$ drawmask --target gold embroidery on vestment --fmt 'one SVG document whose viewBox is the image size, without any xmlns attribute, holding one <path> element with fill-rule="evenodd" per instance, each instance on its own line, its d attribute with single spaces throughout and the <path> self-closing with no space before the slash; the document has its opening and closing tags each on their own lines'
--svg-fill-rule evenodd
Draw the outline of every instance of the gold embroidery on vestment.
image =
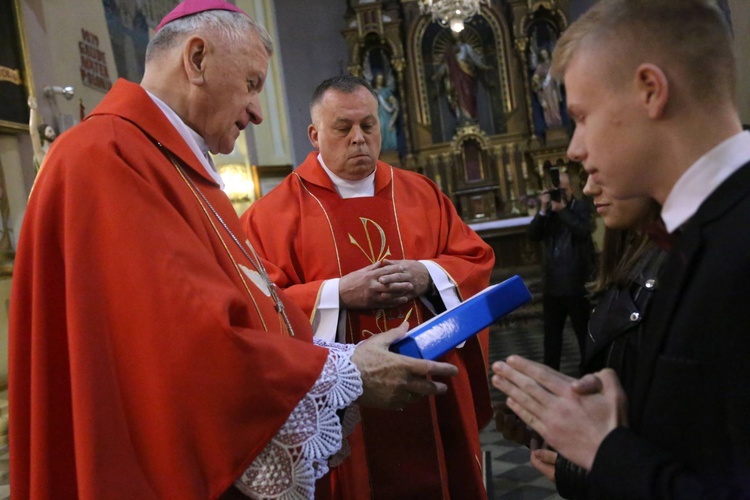
<svg viewBox="0 0 750 500">
<path fill-rule="evenodd" d="M 381 226 L 369 219 L 361 218 L 368 239 L 369 247 L 371 252 L 369 256 L 348 232 L 350 242 L 359 248 L 372 263 L 382 260 L 391 255 L 390 246 L 384 251 L 383 245 L 387 245 L 385 234 Z M 326 219 L 335 253 L 339 273 L 339 277 L 343 277 L 342 267 L 339 250 L 332 222 L 324 204 L 307 186 L 305 180 L 296 172 L 292 172 L 297 178 L 302 188 L 318 205 Z M 407 259 L 406 255 L 398 217 L 395 196 L 395 180 L 392 166 L 388 166 L 391 180 L 391 205 L 402 259 Z M 375 259 L 366 220 L 372 222 L 376 227 L 381 236 L 382 243 L 379 258 Z M 345 319 L 345 340 L 349 343 L 355 343 L 351 314 L 348 310 Z M 386 311 L 382 309 L 376 312 L 376 323 L 381 333 L 387 331 L 387 322 Z M 423 320 L 419 307 L 412 308 L 416 314 L 416 324 L 421 324 Z M 377 333 L 369 330 L 362 330 L 362 340 Z M 412 312 L 408 312 L 405 317 L 400 313 L 394 318 L 407 320 Z M 382 314 L 383 319 L 382 324 L 378 320 Z M 314 312 L 310 322 L 314 321 L 315 314 Z M 411 301 L 416 307 L 416 300 Z"/>
<path fill-rule="evenodd" d="M 360 217 L 364 230 L 369 250 L 369 255 L 367 252 L 351 233 L 347 233 L 350 242 L 362 251 L 365 256 L 370 262 L 372 264 L 379 262 L 391 255 L 390 248 L 384 231 L 380 225 L 371 219 Z M 367 224 L 374 226 L 380 238 L 380 248 L 377 253 L 377 256 L 373 246 L 372 238 Z"/>
</svg>

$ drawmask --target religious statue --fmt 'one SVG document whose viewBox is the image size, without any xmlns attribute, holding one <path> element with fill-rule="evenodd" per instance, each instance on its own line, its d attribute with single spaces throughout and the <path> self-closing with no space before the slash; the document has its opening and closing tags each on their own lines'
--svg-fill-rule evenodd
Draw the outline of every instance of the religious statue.
<svg viewBox="0 0 750 500">
<path fill-rule="evenodd" d="M 442 79 L 451 109 L 460 122 L 477 121 L 477 82 L 479 72 L 491 69 L 483 60 L 481 56 L 471 44 L 461 39 L 458 33 L 452 32 L 454 37 L 454 43 L 443 52 L 442 61 L 433 77 L 436 81 Z"/>
<path fill-rule="evenodd" d="M 377 73 L 374 79 L 373 86 L 378 96 L 378 113 L 380 124 L 382 142 L 381 151 L 388 151 L 397 150 L 398 146 L 397 141 L 397 130 L 396 126 L 400 107 L 397 99 L 391 87 L 385 84 L 385 76 L 381 73 Z"/>
<path fill-rule="evenodd" d="M 542 108 L 545 124 L 547 128 L 562 126 L 562 119 L 560 106 L 562 99 L 560 89 L 558 84 L 550 75 L 551 60 L 550 55 L 548 50 L 542 48 L 539 52 L 539 61 L 536 66 L 532 78 L 532 88 L 536 95 Z"/>
<path fill-rule="evenodd" d="M 57 138 L 57 133 L 53 127 L 40 121 L 36 99 L 33 97 L 28 97 L 28 105 L 30 109 L 29 118 L 29 131 L 33 149 L 35 168 L 38 171 L 51 144 Z"/>
</svg>

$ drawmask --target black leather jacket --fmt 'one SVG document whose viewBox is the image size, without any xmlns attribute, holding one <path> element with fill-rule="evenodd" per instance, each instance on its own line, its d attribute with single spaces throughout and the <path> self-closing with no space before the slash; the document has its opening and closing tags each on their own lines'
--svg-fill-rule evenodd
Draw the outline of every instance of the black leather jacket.
<svg viewBox="0 0 750 500">
<path fill-rule="evenodd" d="M 657 276 L 666 253 L 658 248 L 654 248 L 643 256 L 632 272 L 629 285 L 625 287 L 613 287 L 605 291 L 598 299 L 590 320 L 584 359 L 582 365 L 583 373 L 592 373 L 607 367 L 612 368 L 617 373 L 625 393 L 630 395 L 635 376 L 634 370 L 643 328 L 643 319 L 658 284 Z M 586 499 L 586 471 L 558 455 L 555 467 L 555 479 L 558 492 L 563 498 L 574 499 Z"/>
</svg>

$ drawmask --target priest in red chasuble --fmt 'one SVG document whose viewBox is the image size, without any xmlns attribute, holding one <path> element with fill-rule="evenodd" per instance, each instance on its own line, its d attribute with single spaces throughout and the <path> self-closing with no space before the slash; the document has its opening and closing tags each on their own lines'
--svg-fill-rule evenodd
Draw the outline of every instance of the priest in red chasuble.
<svg viewBox="0 0 750 500">
<path fill-rule="evenodd" d="M 316 90 L 311 101 L 312 123 L 307 131 L 316 150 L 279 186 L 251 206 L 241 218 L 255 248 L 269 263 L 269 275 L 308 314 L 317 338 L 354 344 L 377 335 L 407 320 L 411 328 L 488 286 L 495 254 L 461 219 L 447 197 L 428 178 L 378 161 L 381 143 L 377 96 L 365 81 L 347 74 L 324 81 Z M 457 365 L 460 373 L 448 382 L 448 394 L 419 401 L 393 413 L 362 408 L 362 424 L 350 439 L 351 455 L 330 476 L 328 496 L 348 499 L 381 498 L 486 498 L 481 467 L 482 461 L 478 433 L 492 417 L 487 378 L 487 335 L 486 331 L 445 356 L 444 361 Z"/>
<path fill-rule="evenodd" d="M 315 480 L 323 475 L 342 446 L 351 403 L 394 409 L 447 388 L 425 375 L 453 375 L 457 369 L 449 364 L 410 359 L 387 352 L 387 343 L 375 339 L 355 347 L 314 338 L 307 316 L 270 282 L 264 265 L 245 234 L 207 152 L 230 153 L 241 130 L 262 120 L 259 98 L 272 49 L 269 33 L 235 6 L 222 0 L 184 0 L 162 22 L 148 48 L 145 75 L 140 85 L 120 79 L 86 120 L 57 139 L 43 162 L 29 200 L 17 252 L 10 309 L 10 479 L 14 499 L 112 499 L 313 498 Z M 407 329 L 400 326 L 381 336 L 391 342 Z"/>
</svg>

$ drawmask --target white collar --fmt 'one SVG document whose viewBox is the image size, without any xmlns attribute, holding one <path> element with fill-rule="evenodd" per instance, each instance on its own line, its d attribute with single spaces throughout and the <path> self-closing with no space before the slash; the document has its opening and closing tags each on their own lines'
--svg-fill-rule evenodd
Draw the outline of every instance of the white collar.
<svg viewBox="0 0 750 500">
<path fill-rule="evenodd" d="M 146 90 L 147 94 L 165 115 L 183 138 L 205 170 L 218 185 L 222 189 L 224 189 L 224 182 L 209 159 L 208 154 L 209 151 L 204 139 L 196 132 L 184 123 L 184 121 L 165 103 L 155 95 Z"/>
<path fill-rule="evenodd" d="M 740 132 L 722 142 L 700 158 L 684 172 L 673 187 L 664 203 L 661 213 L 667 231 L 671 233 L 682 225 L 697 212 L 701 205 L 710 195 L 717 188 L 730 176 L 741 167 L 750 161 L 750 132 Z"/>
<path fill-rule="evenodd" d="M 331 171 L 325 164 L 320 153 L 317 157 L 320 164 L 333 183 L 339 195 L 344 199 L 360 197 L 370 197 L 374 196 L 375 178 L 375 173 L 377 168 L 369 175 L 363 179 L 353 181 L 341 178 Z"/>
</svg>

